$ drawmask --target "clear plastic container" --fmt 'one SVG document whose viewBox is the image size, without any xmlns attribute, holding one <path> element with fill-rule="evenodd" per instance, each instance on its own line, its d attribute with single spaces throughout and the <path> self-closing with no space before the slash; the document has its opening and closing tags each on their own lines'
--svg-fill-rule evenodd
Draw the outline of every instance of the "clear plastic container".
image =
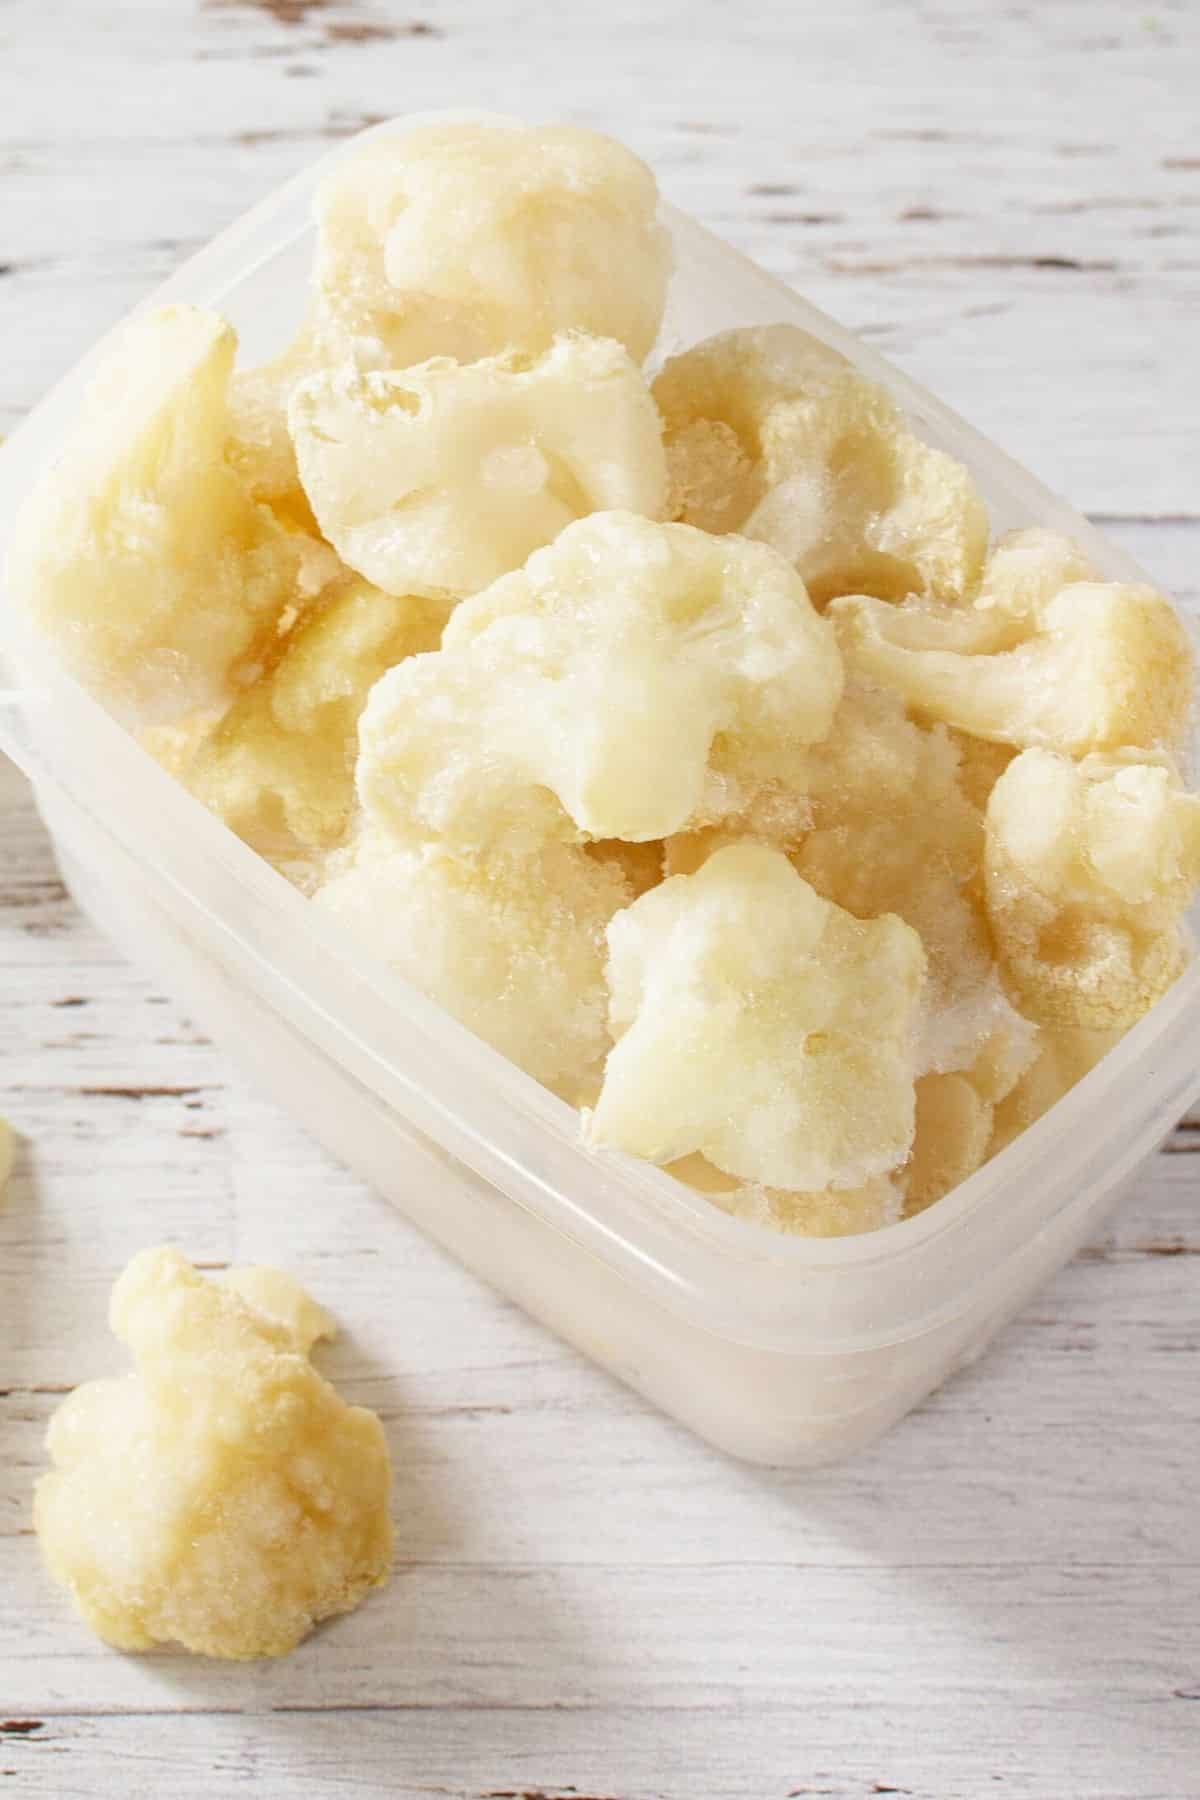
<svg viewBox="0 0 1200 1800">
<path fill-rule="evenodd" d="M 874 1234 L 833 1240 L 788 1239 L 728 1217 L 674 1180 L 628 1157 L 584 1148 L 576 1114 L 371 958 L 171 780 L 82 690 L 18 637 L 12 616 L 0 610 L 7 690 L 0 698 L 0 743 L 28 771 L 71 892 L 100 926 L 167 985 L 249 1073 L 342 1159 L 472 1269 L 710 1442 L 748 1460 L 795 1465 L 828 1463 L 869 1444 L 986 1343 L 1095 1228 L 1200 1089 L 1200 966 L 1195 963 L 1117 1048 L 1038 1124 L 931 1210 Z M 1137 578 L 1131 562 L 1012 462 L 854 338 L 689 219 L 670 213 L 677 262 L 662 348 L 669 350 L 734 324 L 792 321 L 834 345 L 892 390 L 922 435 L 970 465 L 999 529 L 1034 522 L 1072 533 L 1107 574 Z M 299 316 L 313 238 L 309 207 L 314 184 L 348 144 L 247 214 L 150 297 L 218 306 L 239 329 L 244 360 L 257 361 L 285 342 Z M 0 451 L 0 552 L 21 497 L 77 408 L 95 351 L 40 404 Z"/>
</svg>

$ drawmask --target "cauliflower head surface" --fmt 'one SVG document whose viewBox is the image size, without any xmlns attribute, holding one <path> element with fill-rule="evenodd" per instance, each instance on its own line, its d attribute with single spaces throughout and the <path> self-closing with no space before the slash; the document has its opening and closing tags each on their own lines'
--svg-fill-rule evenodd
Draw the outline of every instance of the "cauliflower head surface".
<svg viewBox="0 0 1200 1800">
<path fill-rule="evenodd" d="M 160 1247 L 137 1255 L 112 1290 L 110 1327 L 135 1356 L 134 1374 L 83 1384 L 54 1414 L 46 1441 L 54 1468 L 37 1483 L 33 1521 L 48 1566 L 94 1631 L 116 1647 L 136 1651 L 172 1641 L 203 1655 L 239 1659 L 281 1655 L 296 1646 L 317 1621 L 351 1609 L 387 1578 L 391 1562 L 390 1469 L 382 1428 L 374 1413 L 346 1404 L 307 1359 L 314 1340 L 333 1335 L 333 1322 L 289 1277 L 272 1270 L 236 1270 L 225 1285 L 207 1281 L 172 1247 Z"/>
</svg>

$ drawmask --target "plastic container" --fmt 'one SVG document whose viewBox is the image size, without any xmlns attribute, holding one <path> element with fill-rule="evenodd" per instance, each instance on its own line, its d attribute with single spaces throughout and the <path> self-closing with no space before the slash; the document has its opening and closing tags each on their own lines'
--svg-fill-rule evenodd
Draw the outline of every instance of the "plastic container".
<svg viewBox="0 0 1200 1800">
<path fill-rule="evenodd" d="M 471 1268 L 713 1444 L 753 1461 L 800 1465 L 838 1460 L 874 1440 L 989 1340 L 1095 1228 L 1200 1089 L 1200 966 L 1195 964 L 1097 1069 L 1024 1136 L 928 1212 L 870 1235 L 831 1240 L 788 1239 L 728 1217 L 672 1179 L 631 1158 L 585 1150 L 574 1113 L 357 947 L 168 777 L 75 683 L 16 644 L 11 615 L 4 625 L 9 687 L 0 704 L 0 742 L 29 773 L 71 891 L 102 928 L 161 979 L 249 1072 L 335 1153 Z M 922 435 L 970 465 L 998 527 L 1042 523 L 1078 537 L 1105 573 L 1136 577 L 1129 560 L 977 434 L 823 315 L 685 217 L 669 215 L 678 260 L 663 346 L 669 350 L 732 324 L 792 321 L 835 345 L 894 392 Z M 248 362 L 283 343 L 299 316 L 313 235 L 308 213 L 313 186 L 344 146 L 226 231 L 151 297 L 216 305 L 235 322 Z M 94 352 L 24 422 L 0 452 L 0 551 L 20 498 L 77 407 Z"/>
</svg>

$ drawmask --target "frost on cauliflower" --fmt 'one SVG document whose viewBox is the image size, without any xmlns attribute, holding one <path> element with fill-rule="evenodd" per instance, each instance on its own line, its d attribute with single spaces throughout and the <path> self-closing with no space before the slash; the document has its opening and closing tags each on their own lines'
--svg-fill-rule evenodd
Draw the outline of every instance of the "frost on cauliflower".
<svg viewBox="0 0 1200 1800">
<path fill-rule="evenodd" d="M 768 542 L 793 561 L 818 606 L 837 595 L 860 591 L 895 600 L 912 591 L 959 602 L 978 587 L 989 532 L 985 508 L 965 468 L 912 436 L 887 392 L 861 378 L 843 356 L 793 326 L 778 325 L 725 332 L 668 361 L 653 386 L 665 428 L 675 516 L 712 532 L 735 531 Z"/>
<path fill-rule="evenodd" d="M 1173 746 L 1180 741 L 1192 701 L 1192 660 L 1186 634 L 1170 603 L 1147 586 L 1072 579 L 1063 587 L 1028 583 L 1020 609 L 1001 603 L 946 609 L 916 601 L 894 606 L 866 596 L 842 597 L 829 608 L 848 667 L 865 679 L 893 688 L 916 715 L 1018 750 L 1038 746 L 1073 755 L 1128 746 Z"/>
<path fill-rule="evenodd" d="M 444 122 L 372 140 L 328 175 L 317 194 L 318 245 L 315 280 L 320 326 L 348 345 L 363 366 L 404 368 L 438 354 L 471 361 L 506 349 L 545 350 L 558 333 L 575 330 L 615 339 L 639 362 L 658 336 L 670 266 L 669 239 L 657 219 L 657 187 L 651 171 L 629 150 L 602 134 L 570 126 L 534 127 Z"/>
<path fill-rule="evenodd" d="M 332 1320 L 285 1275 L 269 1270 L 237 1270 L 223 1286 L 204 1280 L 174 1248 L 162 1247 L 137 1255 L 114 1287 L 110 1309 L 111 1329 L 134 1352 L 135 1374 L 84 1384 L 56 1411 L 46 1440 L 53 1467 L 37 1484 L 33 1520 L 50 1573 L 68 1588 L 85 1621 L 107 1642 L 130 1651 L 174 1641 L 199 1654 L 232 1659 L 287 1653 L 321 1619 L 350 1610 L 387 1577 L 391 1563 L 390 1470 L 380 1421 L 364 1408 L 348 1406 L 307 1360 L 314 1339 L 333 1335 Z"/>
<path fill-rule="evenodd" d="M 646 841 L 739 809 L 827 731 L 841 692 L 841 670 L 829 627 L 816 616 L 794 571 L 768 547 L 612 512 L 579 521 L 517 571 L 455 608 L 438 655 L 414 658 L 389 673 L 372 691 L 360 727 L 359 791 L 367 812 L 400 838 L 435 840 L 463 854 L 537 843 L 553 834 Z"/>
<path fill-rule="evenodd" d="M 621 871 L 574 846 L 551 842 L 523 859 L 492 858 L 485 862 L 460 861 L 434 846 L 407 846 L 370 831 L 355 848 L 339 854 L 313 902 L 342 921 L 357 940 L 538 1081 L 573 1101 L 609 1046 L 604 975 L 605 925 L 632 895 Z"/>
<path fill-rule="evenodd" d="M 563 337 L 536 359 L 513 353 L 466 365 L 440 358 L 401 372 L 359 372 L 347 365 L 308 377 L 293 391 L 288 414 L 303 484 L 323 531 L 348 565 L 390 593 L 469 595 L 514 568 L 574 520 L 596 510 L 625 509 L 657 517 L 665 504 L 665 469 L 658 416 L 641 373 L 613 340 Z"/>
<path fill-rule="evenodd" d="M 396 598 L 356 578 L 320 597 L 276 647 L 275 656 L 187 758 L 179 774 L 196 795 L 241 836 L 266 855 L 293 848 L 330 848 L 345 836 L 353 807 L 358 718 L 373 682 L 405 657 L 437 647 L 446 613 L 442 605 L 409 597 Z"/>
<path fill-rule="evenodd" d="M 602 1091 L 590 1120 L 591 1139 L 665 1164 L 699 1152 L 717 1168 L 750 1184 L 803 1191 L 860 1187 L 905 1160 L 913 1134 L 913 1050 L 924 964 L 919 938 L 894 915 L 863 922 L 821 899 L 777 850 L 750 844 L 720 849 L 694 875 L 672 877 L 616 916 L 608 927 L 610 1023 L 617 1041 L 607 1060 Z"/>
<path fill-rule="evenodd" d="M 250 497 L 224 458 L 228 426 L 226 392 L 235 346 L 234 332 L 218 315 L 178 305 L 144 315 L 128 325 L 103 363 L 61 455 L 44 474 L 20 514 L 6 567 L 9 589 L 68 668 L 118 714 L 151 723 L 225 703 L 232 691 L 231 676 L 286 606 L 305 603 L 338 568 L 333 553 L 305 533 L 286 529 Z"/>
<path fill-rule="evenodd" d="M 1200 878 L 1200 797 L 1184 792 L 1170 760 L 1134 751 L 1090 755 L 1077 764 L 1046 750 L 1028 750 L 1015 759 L 993 789 L 986 817 L 985 876 L 988 914 L 1007 982 L 1025 1012 L 1049 1025 L 1095 1029 L 1128 1028 L 1175 980 L 1186 957 L 1178 925 Z"/>
<path fill-rule="evenodd" d="M 669 1165 L 666 1171 L 705 1196 L 721 1210 L 744 1221 L 791 1235 L 815 1237 L 839 1236 L 877 1230 L 900 1219 L 904 1201 L 894 1178 L 880 1175 L 855 1190 L 829 1188 L 812 1194 L 741 1183 L 718 1170 L 697 1153 Z"/>
</svg>

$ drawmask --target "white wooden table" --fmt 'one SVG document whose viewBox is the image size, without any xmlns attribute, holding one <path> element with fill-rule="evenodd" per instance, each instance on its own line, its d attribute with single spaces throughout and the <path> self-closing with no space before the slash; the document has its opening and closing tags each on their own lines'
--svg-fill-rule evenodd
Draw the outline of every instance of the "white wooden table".
<svg viewBox="0 0 1200 1800">
<path fill-rule="evenodd" d="M 0 1213 L 0 1794 L 137 1797 L 444 1795 L 481 1800 L 774 1800 L 907 1794 L 926 1800 L 1193 1800 L 1200 1792 L 1200 1331 L 1199 1125 L 1182 1129 L 1122 1215 L 969 1373 L 955 1380 L 872 1453 L 841 1470 L 798 1476 L 733 1466 L 690 1439 L 457 1270 L 240 1082 L 173 1004 L 120 961 L 71 908 L 19 777 L 0 775 L 0 1106 L 21 1133 L 18 1169 Z M 608 0 L 602 5 L 410 0 L 0 0 L 0 431 L 151 282 L 325 143 L 371 119 L 422 106 L 483 103 L 609 127 L 654 160 L 666 192 L 865 333 L 1098 519 L 1186 602 L 1200 605 L 1200 138 L 1200 16 L 1193 0 L 1047 0 L 1035 5 Z M 296 1270 L 345 1323 L 325 1365 L 349 1395 L 382 1411 L 396 1458 L 398 1569 L 389 1589 L 277 1666 L 217 1666 L 168 1654 L 125 1659 L 96 1644 L 40 1573 L 28 1510 L 47 1415 L 74 1382 L 120 1365 L 103 1321 L 107 1286 L 134 1249 L 169 1236 L 207 1268 L 272 1257 Z"/>
</svg>

